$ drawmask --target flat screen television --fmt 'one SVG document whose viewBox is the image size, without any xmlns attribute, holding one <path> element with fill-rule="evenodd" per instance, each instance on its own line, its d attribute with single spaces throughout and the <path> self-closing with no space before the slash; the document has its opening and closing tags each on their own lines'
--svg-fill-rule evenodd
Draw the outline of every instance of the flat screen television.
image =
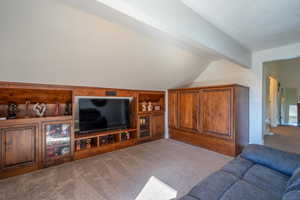
<svg viewBox="0 0 300 200">
<path fill-rule="evenodd" d="M 129 109 L 130 99 L 105 98 L 81 98 L 78 100 L 79 108 L 79 134 L 82 134 L 94 132 L 110 130 L 123 129 L 129 128 L 130 124 L 129 113 Z"/>
</svg>

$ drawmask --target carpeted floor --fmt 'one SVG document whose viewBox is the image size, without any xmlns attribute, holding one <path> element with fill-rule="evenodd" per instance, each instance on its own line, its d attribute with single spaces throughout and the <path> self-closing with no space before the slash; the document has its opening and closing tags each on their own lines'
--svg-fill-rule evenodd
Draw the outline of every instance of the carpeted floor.
<svg viewBox="0 0 300 200">
<path fill-rule="evenodd" d="M 207 176 L 220 168 L 233 158 L 226 156 L 197 147 L 172 140 L 159 140 L 152 142 L 143 144 L 117 151 L 49 168 L 20 176 L 14 177 L 0 181 L 0 199 L 3 200 L 91 200 L 134 200 L 152 175 L 154 176 L 177 191 L 178 191 L 178 198 L 188 192 L 194 185 Z"/>
<path fill-rule="evenodd" d="M 280 149 L 286 151 L 300 154 L 300 129 L 299 127 L 287 126 L 279 126 L 279 127 L 271 129 L 272 132 L 276 134 L 272 136 L 265 136 L 264 140 L 265 144 L 265 145 Z"/>
</svg>

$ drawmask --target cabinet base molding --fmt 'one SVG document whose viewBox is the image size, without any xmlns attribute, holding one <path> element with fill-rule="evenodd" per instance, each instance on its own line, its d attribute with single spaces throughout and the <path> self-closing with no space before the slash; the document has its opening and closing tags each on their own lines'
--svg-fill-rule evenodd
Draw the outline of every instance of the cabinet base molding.
<svg viewBox="0 0 300 200">
<path fill-rule="evenodd" d="M 21 167 L 16 169 L 10 170 L 11 169 L 3 170 L 0 174 L 0 179 L 8 178 L 9 177 L 16 176 L 32 172 L 37 170 L 40 168 L 37 166 L 27 166 L 25 167 Z"/>
<path fill-rule="evenodd" d="M 236 146 L 232 141 L 214 137 L 209 136 L 199 133 L 193 133 L 175 129 L 169 129 L 170 138 L 176 140 L 187 143 L 193 145 L 205 148 L 219 153 L 234 157 L 238 155 L 240 152 Z"/>
</svg>

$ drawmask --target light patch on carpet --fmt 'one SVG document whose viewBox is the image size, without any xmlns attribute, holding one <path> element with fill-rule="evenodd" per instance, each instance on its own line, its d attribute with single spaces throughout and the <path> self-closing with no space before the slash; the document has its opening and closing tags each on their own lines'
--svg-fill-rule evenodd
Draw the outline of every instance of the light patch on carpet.
<svg viewBox="0 0 300 200">
<path fill-rule="evenodd" d="M 164 183 L 158 179 L 156 177 L 152 176 L 145 185 L 141 192 L 140 192 L 138 196 L 135 200 L 166 200 L 175 199 L 177 196 L 177 191 L 168 185 Z"/>
</svg>

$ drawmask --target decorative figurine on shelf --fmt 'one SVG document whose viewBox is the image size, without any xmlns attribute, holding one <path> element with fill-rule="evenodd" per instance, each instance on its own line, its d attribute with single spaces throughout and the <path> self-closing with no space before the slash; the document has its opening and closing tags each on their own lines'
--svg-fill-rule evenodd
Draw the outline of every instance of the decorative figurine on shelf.
<svg viewBox="0 0 300 200">
<path fill-rule="evenodd" d="M 80 141 L 76 141 L 76 151 L 78 151 L 82 148 L 81 147 Z"/>
<path fill-rule="evenodd" d="M 54 115 L 57 116 L 58 116 L 60 112 L 60 104 L 58 103 L 55 104 L 55 108 Z"/>
<path fill-rule="evenodd" d="M 148 105 L 148 109 L 149 113 L 151 111 L 153 111 L 153 106 L 151 102 L 149 100 Z"/>
<path fill-rule="evenodd" d="M 28 118 L 30 117 L 30 109 L 29 111 L 30 103 L 32 103 L 28 100 L 26 100 L 25 105 L 26 105 L 25 112 L 25 117 Z"/>
<path fill-rule="evenodd" d="M 37 103 L 36 103 L 33 108 L 33 110 L 38 117 L 43 117 L 47 108 L 46 104 L 42 103 L 43 104 Z"/>
<path fill-rule="evenodd" d="M 0 110 L 0 120 L 7 120 L 7 118 L 3 110 Z M 2 111 L 2 112 L 1 113 L 1 111 Z"/>
<path fill-rule="evenodd" d="M 147 110 L 147 102 L 143 101 L 145 102 L 142 102 L 141 106 L 142 104 L 142 112 L 146 112 Z"/>
<path fill-rule="evenodd" d="M 16 119 L 17 115 L 17 110 L 18 112 L 17 105 L 15 102 L 10 102 L 8 105 L 8 112 L 7 112 L 8 114 L 7 118 L 10 119 Z"/>
<path fill-rule="evenodd" d="M 91 139 L 87 139 L 86 144 L 86 148 L 89 149 L 91 148 Z"/>
<path fill-rule="evenodd" d="M 126 136 L 127 140 L 131 139 L 130 138 L 130 133 L 128 132 L 127 131 Z"/>
<path fill-rule="evenodd" d="M 72 115 L 72 103 L 71 102 L 67 102 L 65 108 L 64 116 L 65 115 Z"/>
</svg>

